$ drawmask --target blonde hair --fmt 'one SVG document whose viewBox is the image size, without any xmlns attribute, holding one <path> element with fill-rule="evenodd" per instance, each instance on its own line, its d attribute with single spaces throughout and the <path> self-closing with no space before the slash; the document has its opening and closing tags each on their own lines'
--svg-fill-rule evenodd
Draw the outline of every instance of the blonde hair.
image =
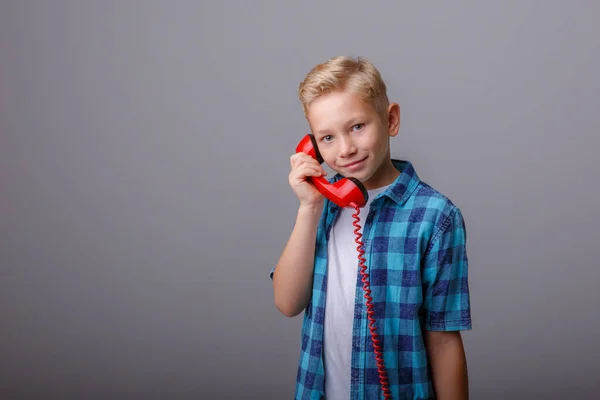
<svg viewBox="0 0 600 400">
<path fill-rule="evenodd" d="M 348 90 L 355 93 L 364 100 L 371 104 L 384 121 L 387 117 L 387 110 L 389 103 L 386 91 L 386 86 L 377 68 L 368 60 L 362 57 L 355 58 L 344 56 L 338 56 L 314 67 L 300 84 L 298 94 L 306 117 L 310 104 L 319 97 L 337 90 Z"/>
</svg>

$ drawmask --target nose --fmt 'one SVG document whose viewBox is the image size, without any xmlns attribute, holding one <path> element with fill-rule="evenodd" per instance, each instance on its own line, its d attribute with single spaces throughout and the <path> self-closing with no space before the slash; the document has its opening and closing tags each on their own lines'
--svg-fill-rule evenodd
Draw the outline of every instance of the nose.
<svg viewBox="0 0 600 400">
<path fill-rule="evenodd" d="M 346 136 L 342 136 L 340 139 L 340 152 L 339 156 L 343 158 L 345 158 L 352 155 L 356 152 L 356 148 L 353 142 L 350 138 Z"/>
</svg>

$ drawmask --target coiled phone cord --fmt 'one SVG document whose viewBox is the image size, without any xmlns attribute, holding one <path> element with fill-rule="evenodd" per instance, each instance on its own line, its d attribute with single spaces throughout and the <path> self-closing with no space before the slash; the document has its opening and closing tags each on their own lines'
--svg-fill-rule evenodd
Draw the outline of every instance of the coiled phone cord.
<svg viewBox="0 0 600 400">
<path fill-rule="evenodd" d="M 366 260 L 363 256 L 365 252 L 363 243 L 361 239 L 362 235 L 360 232 L 359 218 L 360 208 L 356 203 L 353 202 L 349 205 L 354 208 L 356 212 L 351 216 L 354 218 L 353 225 L 355 228 L 354 232 L 356 236 L 355 241 L 358 245 L 357 249 L 359 262 L 360 272 L 362 276 L 363 288 L 365 293 L 367 313 L 369 324 L 369 329 L 371 334 L 377 365 L 380 382 L 385 400 L 391 398 L 388 379 L 384 364 L 382 349 L 380 345 L 380 340 L 376 331 L 375 320 L 369 281 L 369 277 L 365 263 Z"/>
</svg>

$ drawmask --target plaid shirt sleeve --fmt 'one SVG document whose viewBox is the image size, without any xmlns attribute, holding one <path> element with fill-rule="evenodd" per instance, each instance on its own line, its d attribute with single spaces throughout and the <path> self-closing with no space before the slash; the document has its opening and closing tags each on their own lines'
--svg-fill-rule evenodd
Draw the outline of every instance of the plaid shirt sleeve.
<svg viewBox="0 0 600 400">
<path fill-rule="evenodd" d="M 453 207 L 440 223 L 440 227 L 431 242 L 429 250 L 425 256 L 423 268 L 423 288 L 424 330 L 447 331 L 468 330 L 472 328 L 471 322 L 469 289 L 468 284 L 468 261 L 466 249 L 466 229 L 462 214 L 457 207 Z"/>
</svg>

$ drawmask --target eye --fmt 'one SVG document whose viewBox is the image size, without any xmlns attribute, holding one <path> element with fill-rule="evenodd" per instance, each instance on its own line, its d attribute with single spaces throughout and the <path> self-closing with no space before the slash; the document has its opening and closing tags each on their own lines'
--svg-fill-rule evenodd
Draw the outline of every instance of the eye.
<svg viewBox="0 0 600 400">
<path fill-rule="evenodd" d="M 333 140 L 333 136 L 331 135 L 325 135 L 324 137 L 323 135 L 322 141 L 327 142 L 331 142 L 329 141 Z"/>
<path fill-rule="evenodd" d="M 364 124 L 360 123 L 359 124 L 355 124 L 352 128 L 353 131 L 357 131 L 362 129 L 364 126 Z"/>
</svg>

